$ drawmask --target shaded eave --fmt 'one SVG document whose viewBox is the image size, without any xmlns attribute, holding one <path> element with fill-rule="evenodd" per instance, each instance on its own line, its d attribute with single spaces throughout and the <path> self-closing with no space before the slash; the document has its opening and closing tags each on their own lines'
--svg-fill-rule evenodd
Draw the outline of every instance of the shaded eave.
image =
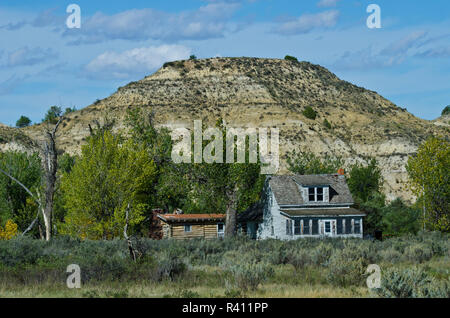
<svg viewBox="0 0 450 318">
<path fill-rule="evenodd" d="M 281 209 L 281 214 L 282 214 L 288 217 L 298 217 L 313 216 L 318 217 L 325 216 L 323 217 L 334 216 L 362 216 L 360 217 L 366 216 L 366 213 L 353 208 L 343 208 L 339 209 L 333 208 L 310 208 L 308 209 Z"/>
<path fill-rule="evenodd" d="M 196 223 L 217 222 L 221 222 L 225 221 L 225 214 L 184 214 L 180 215 L 172 214 L 159 214 L 156 216 L 162 220 L 167 223 Z"/>
</svg>

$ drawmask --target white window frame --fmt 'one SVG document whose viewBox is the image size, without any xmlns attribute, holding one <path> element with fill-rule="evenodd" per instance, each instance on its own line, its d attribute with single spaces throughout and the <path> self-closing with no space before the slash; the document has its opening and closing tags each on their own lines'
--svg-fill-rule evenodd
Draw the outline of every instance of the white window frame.
<svg viewBox="0 0 450 318">
<path fill-rule="evenodd" d="M 191 233 L 192 231 L 192 225 L 191 225 L 187 224 L 189 225 L 184 225 L 184 232 L 187 233 Z M 190 230 L 187 230 L 188 229 Z"/>
<path fill-rule="evenodd" d="M 225 232 L 225 224 L 223 223 L 218 223 L 217 226 L 217 231 L 218 237 L 223 237 Z M 219 231 L 219 225 L 222 225 L 222 231 Z"/>
<path fill-rule="evenodd" d="M 354 225 L 355 229 L 354 230 L 354 234 L 361 234 L 362 230 L 361 232 L 362 227 L 362 223 L 360 219 L 355 219 L 354 221 Z M 359 231 L 356 231 L 356 228 L 358 225 Z"/>
<path fill-rule="evenodd" d="M 308 187 L 308 202 L 325 202 L 325 187 Z M 318 193 L 318 188 L 321 188 L 322 190 L 322 200 L 320 201 L 317 200 Z M 309 191 L 310 189 L 314 189 L 314 200 L 310 200 L 310 196 Z"/>
</svg>

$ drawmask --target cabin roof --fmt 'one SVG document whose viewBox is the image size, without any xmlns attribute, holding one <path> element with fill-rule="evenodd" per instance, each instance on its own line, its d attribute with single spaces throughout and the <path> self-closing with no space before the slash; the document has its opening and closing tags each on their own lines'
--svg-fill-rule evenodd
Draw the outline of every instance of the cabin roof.
<svg viewBox="0 0 450 318">
<path fill-rule="evenodd" d="M 167 223 L 173 223 L 177 222 L 188 223 L 205 222 L 214 221 L 224 221 L 225 219 L 225 214 L 158 214 L 158 217 Z"/>
<path fill-rule="evenodd" d="M 363 216 L 367 215 L 363 212 L 353 208 L 344 208 L 338 209 L 340 208 L 332 209 L 327 208 L 315 209 L 310 208 L 306 209 L 294 209 L 290 210 L 286 209 L 282 209 L 281 212 L 291 217 L 302 216 L 336 216 L 357 215 Z"/>
<path fill-rule="evenodd" d="M 302 195 L 300 191 L 300 186 L 306 187 L 311 186 L 330 186 L 330 200 L 326 204 L 345 204 L 352 205 L 354 202 L 344 176 L 337 174 L 330 174 L 328 175 L 294 175 L 272 176 L 269 181 L 270 188 L 271 188 L 279 205 L 304 205 L 309 203 L 303 201 Z"/>
</svg>

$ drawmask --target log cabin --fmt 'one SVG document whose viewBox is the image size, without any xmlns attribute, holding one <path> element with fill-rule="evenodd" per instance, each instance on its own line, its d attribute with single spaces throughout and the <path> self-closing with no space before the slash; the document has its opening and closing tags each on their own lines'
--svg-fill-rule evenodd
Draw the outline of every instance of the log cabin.
<svg viewBox="0 0 450 318">
<path fill-rule="evenodd" d="M 158 214 L 158 218 L 161 220 L 162 226 L 162 238 L 167 239 L 187 239 L 200 238 L 211 239 L 224 237 L 225 229 L 225 214 Z"/>
</svg>

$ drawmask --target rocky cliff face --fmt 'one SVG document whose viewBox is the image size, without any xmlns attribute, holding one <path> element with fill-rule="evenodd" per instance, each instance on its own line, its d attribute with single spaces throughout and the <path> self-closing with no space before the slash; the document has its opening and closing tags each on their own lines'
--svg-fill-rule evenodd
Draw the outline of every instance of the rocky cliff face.
<svg viewBox="0 0 450 318">
<path fill-rule="evenodd" d="M 223 118 L 231 127 L 276 127 L 280 129 L 281 173 L 286 173 L 286 154 L 293 150 L 310 151 L 320 155 L 326 153 L 341 156 L 349 163 L 363 160 L 367 157 L 376 157 L 383 171 L 385 192 L 390 200 L 398 196 L 409 200 L 413 198 L 405 186 L 406 176 L 405 164 L 409 156 L 415 153 L 419 144 L 431 135 L 449 135 L 449 127 L 417 118 L 376 93 L 341 80 L 323 67 L 309 63 L 272 59 L 242 58 L 216 58 L 212 59 L 181 61 L 167 63 L 154 74 L 120 88 L 112 95 L 68 116 L 59 134 L 59 148 L 70 153 L 76 153 L 89 133 L 88 125 L 107 117 L 116 119 L 116 129 L 123 129 L 123 120 L 128 109 L 135 107 L 152 109 L 155 114 L 155 120 L 158 125 L 169 127 L 193 127 L 193 121 L 199 119 L 212 126 L 218 118 Z M 38 125 L 21 130 L 22 134 L 33 140 L 38 140 L 42 134 L 42 127 Z M 315 120 L 308 119 L 301 112 L 309 105 L 318 113 Z M 11 141 L 0 142 L 0 150 L 11 146 Z M 332 125 L 330 129 L 323 124 L 325 119 Z"/>
</svg>

